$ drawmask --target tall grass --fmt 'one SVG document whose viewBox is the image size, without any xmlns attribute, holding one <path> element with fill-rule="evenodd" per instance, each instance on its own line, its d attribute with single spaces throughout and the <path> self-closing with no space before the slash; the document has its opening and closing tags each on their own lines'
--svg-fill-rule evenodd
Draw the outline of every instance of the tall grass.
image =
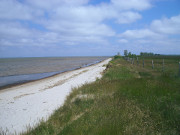
<svg viewBox="0 0 180 135">
<path fill-rule="evenodd" d="M 85 85 L 79 88 L 75 88 L 71 94 L 67 98 L 64 105 L 60 108 L 45 122 L 41 122 L 39 126 L 34 129 L 28 131 L 23 134 L 34 135 L 51 135 L 49 134 L 68 135 L 96 135 L 94 134 L 103 135 L 116 135 L 123 134 L 127 135 L 142 134 L 142 135 L 149 134 L 175 135 L 180 133 L 180 78 L 175 75 L 176 70 L 172 76 L 167 69 L 165 73 L 160 73 L 158 69 L 153 70 L 146 66 L 144 68 L 140 66 L 132 65 L 121 58 L 117 57 L 110 62 L 107 66 L 107 68 L 102 78 L 93 83 Z"/>
</svg>

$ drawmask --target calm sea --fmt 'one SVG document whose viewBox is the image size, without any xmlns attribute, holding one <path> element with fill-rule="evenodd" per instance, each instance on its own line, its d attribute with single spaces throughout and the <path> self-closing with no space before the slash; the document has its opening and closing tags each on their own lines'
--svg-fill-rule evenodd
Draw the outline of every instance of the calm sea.
<svg viewBox="0 0 180 135">
<path fill-rule="evenodd" d="M 0 88 L 2 88 L 9 85 L 17 84 L 40 79 L 54 75 L 60 73 L 67 71 L 73 70 L 78 68 L 88 66 L 99 62 L 108 58 L 109 57 L 45 57 L 43 58 L 6 58 L 0 59 Z"/>
</svg>

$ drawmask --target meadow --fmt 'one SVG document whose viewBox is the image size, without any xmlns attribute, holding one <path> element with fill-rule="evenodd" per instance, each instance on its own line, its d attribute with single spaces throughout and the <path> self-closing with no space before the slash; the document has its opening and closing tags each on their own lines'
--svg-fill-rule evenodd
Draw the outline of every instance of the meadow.
<svg viewBox="0 0 180 135">
<path fill-rule="evenodd" d="M 108 65 L 104 65 L 107 67 L 103 74 L 103 77 L 90 84 L 83 85 L 82 87 L 74 88 L 71 94 L 67 98 L 64 105 L 53 113 L 53 114 L 46 123 L 42 121 L 35 129 L 30 129 L 22 135 L 49 135 L 53 134 L 62 135 L 137 135 L 178 135 L 180 132 L 180 84 L 179 67 L 178 63 L 180 59 L 180 56 L 164 56 L 144 57 L 144 67 L 142 66 L 143 58 L 139 56 L 139 65 L 135 60 L 133 65 L 130 61 L 123 60 L 125 58 L 116 55 Z M 164 58 L 164 70 L 162 70 L 162 62 Z M 154 69 L 152 69 L 152 58 L 154 63 Z"/>
</svg>

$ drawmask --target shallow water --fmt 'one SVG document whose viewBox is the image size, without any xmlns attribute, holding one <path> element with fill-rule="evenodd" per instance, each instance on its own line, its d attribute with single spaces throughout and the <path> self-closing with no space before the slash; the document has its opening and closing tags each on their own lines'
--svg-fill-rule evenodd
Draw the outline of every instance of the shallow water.
<svg viewBox="0 0 180 135">
<path fill-rule="evenodd" d="M 14 84 L 21 83 L 33 80 L 41 79 L 47 77 L 63 72 L 68 71 L 93 64 L 97 63 L 108 58 L 109 57 L 45 57 L 43 58 L 10 58 L 0 59 L 0 87 Z"/>
</svg>

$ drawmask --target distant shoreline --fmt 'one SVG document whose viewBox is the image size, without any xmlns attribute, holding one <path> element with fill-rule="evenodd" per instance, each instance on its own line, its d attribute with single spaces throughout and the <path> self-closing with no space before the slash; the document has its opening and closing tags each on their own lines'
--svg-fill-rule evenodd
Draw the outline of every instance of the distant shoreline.
<svg viewBox="0 0 180 135">
<path fill-rule="evenodd" d="M 108 58 L 104 60 L 95 61 L 97 62 L 93 63 L 90 63 L 77 68 L 75 68 L 68 70 L 54 72 L 55 73 L 53 75 L 49 75 L 48 77 L 48 75 L 45 77 L 43 77 L 39 79 L 27 80 L 23 80 L 19 82 L 14 83 L 5 85 L 4 86 L 0 86 L 0 91 L 2 91 L 6 89 L 11 88 L 15 86 L 19 86 L 25 84 L 33 82 L 40 80 L 42 80 L 48 78 L 53 77 L 60 74 L 65 73 L 72 71 L 73 71 L 83 68 L 95 65 L 104 61 L 108 59 L 110 58 Z M 32 75 L 41 74 L 45 74 L 43 73 L 36 73 L 34 74 L 25 74 L 28 75 Z M 53 72 L 44 72 L 47 73 L 53 73 Z M 22 76 L 20 75 L 14 75 L 17 76 Z"/>
<path fill-rule="evenodd" d="M 0 84 L 0 91 L 4 90 L 5 89 L 20 85 L 25 84 L 31 82 L 32 82 L 43 79 L 50 77 L 52 77 L 59 74 L 75 70 L 85 67 L 87 67 L 101 62 L 104 60 L 98 60 L 93 62 L 92 62 L 82 65 L 78 67 L 76 67 L 69 69 L 68 68 L 64 70 L 58 71 L 46 72 L 38 73 L 26 74 L 14 75 L 4 76 L 0 76 L 1 83 Z M 108 59 L 107 57 L 105 60 Z"/>
</svg>

